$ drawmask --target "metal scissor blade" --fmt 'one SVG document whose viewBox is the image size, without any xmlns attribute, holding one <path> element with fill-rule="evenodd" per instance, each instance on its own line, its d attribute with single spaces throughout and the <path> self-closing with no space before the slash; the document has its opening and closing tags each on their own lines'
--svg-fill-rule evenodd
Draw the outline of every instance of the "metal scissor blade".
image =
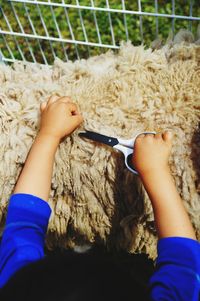
<svg viewBox="0 0 200 301">
<path fill-rule="evenodd" d="M 85 131 L 87 132 L 81 132 L 80 131 L 79 136 L 87 138 L 101 143 L 106 144 L 112 147 L 117 144 L 119 143 L 118 139 L 113 137 L 111 137 L 94 132 L 90 131 Z"/>
</svg>

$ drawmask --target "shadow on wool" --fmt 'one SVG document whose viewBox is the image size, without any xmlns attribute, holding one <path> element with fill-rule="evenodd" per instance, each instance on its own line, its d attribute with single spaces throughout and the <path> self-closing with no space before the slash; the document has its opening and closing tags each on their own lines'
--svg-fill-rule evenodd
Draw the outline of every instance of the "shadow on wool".
<svg viewBox="0 0 200 301">
<path fill-rule="evenodd" d="M 200 157 L 200 122 L 196 130 L 197 131 L 194 131 L 191 141 L 191 158 L 193 165 L 194 170 L 196 174 L 195 186 L 198 192 L 200 193 Z"/>
</svg>

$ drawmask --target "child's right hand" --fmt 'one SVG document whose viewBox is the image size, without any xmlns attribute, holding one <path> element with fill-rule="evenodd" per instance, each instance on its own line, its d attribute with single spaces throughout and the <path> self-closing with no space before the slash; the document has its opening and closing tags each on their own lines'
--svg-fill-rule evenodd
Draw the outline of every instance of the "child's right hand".
<svg viewBox="0 0 200 301">
<path fill-rule="evenodd" d="M 168 161 L 171 150 L 172 144 L 172 138 L 173 136 L 171 132 L 165 131 L 164 133 L 150 134 L 142 134 L 136 138 L 134 149 L 134 153 L 132 159 L 133 165 L 140 175 L 151 172 L 163 169 L 169 169 Z"/>
</svg>

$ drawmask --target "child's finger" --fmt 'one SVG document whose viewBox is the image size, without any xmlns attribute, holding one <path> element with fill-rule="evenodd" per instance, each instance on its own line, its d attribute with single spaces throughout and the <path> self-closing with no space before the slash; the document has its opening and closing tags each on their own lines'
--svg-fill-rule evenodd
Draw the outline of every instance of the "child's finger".
<svg viewBox="0 0 200 301">
<path fill-rule="evenodd" d="M 67 104 L 67 108 L 70 112 L 70 113 L 74 115 L 78 115 L 79 114 L 78 111 L 77 105 L 71 102 L 68 102 Z"/>
<path fill-rule="evenodd" d="M 60 97 L 56 95 L 52 95 L 47 102 L 47 106 L 48 106 L 58 100 Z"/>
<path fill-rule="evenodd" d="M 47 104 L 47 102 L 42 102 L 40 105 L 40 111 L 42 112 L 45 108 Z"/>
<path fill-rule="evenodd" d="M 160 133 L 156 133 L 155 136 L 156 139 L 160 139 L 162 136 L 162 134 Z"/>
<path fill-rule="evenodd" d="M 153 133 L 148 133 L 144 134 L 146 138 L 147 137 L 150 138 L 148 137 L 154 138 L 155 136 L 155 134 Z"/>
<path fill-rule="evenodd" d="M 62 97 L 60 97 L 58 101 L 59 102 L 63 102 L 67 103 L 72 101 L 71 98 L 72 97 L 66 96 Z"/>
<path fill-rule="evenodd" d="M 165 142 L 166 141 L 167 142 L 171 142 L 171 141 L 173 137 L 173 133 L 170 131 L 165 131 L 162 135 L 162 136 Z"/>
</svg>

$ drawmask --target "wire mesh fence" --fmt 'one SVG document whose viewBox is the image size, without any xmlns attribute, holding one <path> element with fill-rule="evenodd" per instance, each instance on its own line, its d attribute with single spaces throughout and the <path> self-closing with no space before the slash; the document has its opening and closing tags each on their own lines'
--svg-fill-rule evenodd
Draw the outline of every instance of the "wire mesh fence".
<svg viewBox="0 0 200 301">
<path fill-rule="evenodd" d="M 35 63 L 52 64 L 56 56 L 65 61 L 86 58 L 91 55 L 97 55 L 109 49 L 118 49 L 121 40 L 130 40 L 135 46 L 143 43 L 148 46 L 156 38 L 166 39 L 170 32 L 172 36 L 181 28 L 190 29 L 195 35 L 200 18 L 200 5 L 199 0 L 173 0 L 169 1 L 163 0 L 137 0 L 133 1 L 117 0 L 40 0 L 0 0 L 0 55 L 2 60 L 6 62 L 13 62 L 17 60 L 29 61 Z"/>
</svg>

